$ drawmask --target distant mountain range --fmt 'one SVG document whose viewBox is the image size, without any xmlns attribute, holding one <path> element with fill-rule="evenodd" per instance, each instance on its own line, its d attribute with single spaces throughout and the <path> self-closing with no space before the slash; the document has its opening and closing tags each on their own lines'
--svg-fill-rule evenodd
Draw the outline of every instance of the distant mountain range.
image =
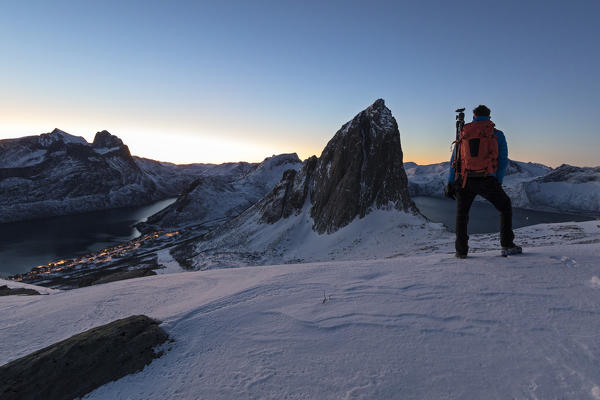
<svg viewBox="0 0 600 400">
<path fill-rule="evenodd" d="M 117 137 L 106 131 L 97 132 L 92 144 L 81 138 L 56 129 L 49 133 L 15 139 L 0 140 L 0 223 L 78 213 L 119 207 L 143 205 L 158 200 L 179 195 L 198 177 L 226 177 L 231 180 L 241 177 L 253 169 L 257 164 L 242 162 L 217 165 L 204 164 L 176 165 L 132 156 L 127 146 Z"/>
<path fill-rule="evenodd" d="M 427 254 L 440 243 L 451 243 L 452 234 L 441 225 L 430 222 L 417 209 L 410 196 L 441 196 L 448 177 L 448 162 L 430 165 L 404 164 L 398 123 L 381 98 L 341 126 L 319 155 L 301 161 L 296 154 L 283 154 L 266 158 L 262 163 L 196 164 L 182 166 L 133 157 L 121 140 L 107 132 L 99 132 L 92 144 L 58 130 L 38 136 L 0 141 L 0 191 L 1 218 L 14 220 L 142 203 L 176 195 L 177 201 L 137 226 L 147 234 L 125 245 L 102 253 L 111 255 L 72 260 L 55 273 L 49 264 L 47 274 L 31 273 L 23 279 L 71 287 L 103 274 L 164 269 L 204 269 L 316 261 L 396 257 L 413 254 Z M 582 168 L 563 165 L 556 169 L 538 164 L 510 161 L 504 184 L 515 206 L 547 210 L 598 213 L 600 209 L 600 168 Z"/>
<path fill-rule="evenodd" d="M 514 207 L 559 212 L 590 213 L 600 213 L 600 167 L 577 167 L 564 164 L 555 169 L 541 164 L 509 160 L 507 171 L 502 185 L 510 197 Z M 449 167 L 449 162 L 426 165 L 418 165 L 412 162 L 404 163 L 409 182 L 409 189 L 411 196 L 423 196 L 442 197 L 447 182 Z"/>
<path fill-rule="evenodd" d="M 270 157 L 259 163 L 192 164 L 179 165 L 132 156 L 122 140 L 106 131 L 97 132 L 92 143 L 58 129 L 37 136 L 0 140 L 0 223 L 70 214 L 128 206 L 136 206 L 171 197 L 177 197 L 177 201 L 139 226 L 142 231 L 171 228 L 193 227 L 207 231 L 259 204 L 263 207 L 262 221 L 273 223 L 298 212 L 309 203 L 313 229 L 319 233 L 331 233 L 348 224 L 358 215 L 361 219 L 374 208 L 381 209 L 392 203 L 395 209 L 412 212 L 416 210 L 409 196 L 442 196 L 448 173 L 449 162 L 421 166 L 410 162 L 403 164 L 397 123 L 381 98 L 343 126 L 330 141 L 319 158 L 313 156 L 302 163 L 296 154 L 284 154 Z M 600 167 L 586 168 L 563 165 L 555 169 L 543 165 L 510 160 L 504 186 L 516 207 L 563 212 L 579 212 L 592 213 L 600 211 Z M 267 206 L 265 196 L 270 196 L 271 204 Z"/>
</svg>

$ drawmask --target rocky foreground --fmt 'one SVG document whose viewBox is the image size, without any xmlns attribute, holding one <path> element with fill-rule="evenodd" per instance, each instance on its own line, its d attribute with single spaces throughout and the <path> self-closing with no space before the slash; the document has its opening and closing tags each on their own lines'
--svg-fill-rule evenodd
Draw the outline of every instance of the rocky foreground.
<svg viewBox="0 0 600 400">
<path fill-rule="evenodd" d="M 57 400 L 78 398 L 107 383 L 140 371 L 155 358 L 163 354 L 154 349 L 168 340 L 168 335 L 158 326 L 159 322 L 142 315 L 135 315 L 97 327 L 71 337 L 4 365 L 0 367 L 0 397 L 5 400 L 23 400 L 32 399 Z"/>
</svg>

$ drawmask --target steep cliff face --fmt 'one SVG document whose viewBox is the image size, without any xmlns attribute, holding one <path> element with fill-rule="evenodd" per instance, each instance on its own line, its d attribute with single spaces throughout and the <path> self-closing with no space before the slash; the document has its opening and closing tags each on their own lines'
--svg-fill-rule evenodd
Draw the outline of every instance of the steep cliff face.
<svg viewBox="0 0 600 400">
<path fill-rule="evenodd" d="M 342 127 L 330 141 L 322 152 L 314 177 L 314 184 L 311 198 L 312 204 L 311 215 L 315 221 L 314 226 L 315 230 L 320 233 L 326 232 L 331 233 L 351 222 L 357 216 L 362 218 L 374 209 L 395 209 L 405 211 L 414 210 L 414 206 L 408 193 L 407 178 L 403 166 L 403 155 L 400 142 L 400 135 L 396 121 L 381 98 L 372 105 L 360 113 Z"/>
<path fill-rule="evenodd" d="M 331 233 L 347 225 L 357 217 L 362 218 L 375 209 L 394 209 L 408 212 L 416 210 L 408 192 L 408 183 L 403 164 L 403 157 L 398 126 L 390 110 L 386 107 L 383 99 L 379 99 L 344 125 L 329 142 L 318 159 L 314 157 L 304 162 L 301 173 L 296 176 L 288 175 L 272 194 L 273 204 L 266 202 L 262 205 L 263 221 L 271 223 L 300 211 L 309 200 L 311 209 L 310 214 L 313 220 L 313 229 L 319 233 Z"/>
</svg>

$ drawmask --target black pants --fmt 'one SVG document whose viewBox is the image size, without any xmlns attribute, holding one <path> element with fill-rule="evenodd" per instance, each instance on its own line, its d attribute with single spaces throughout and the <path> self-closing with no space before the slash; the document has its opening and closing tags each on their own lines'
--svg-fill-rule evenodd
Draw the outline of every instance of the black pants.
<svg viewBox="0 0 600 400">
<path fill-rule="evenodd" d="M 512 230 L 512 208 L 511 201 L 495 177 L 487 176 L 489 177 L 468 178 L 465 188 L 460 187 L 457 183 L 456 197 L 457 203 L 456 226 L 456 240 L 455 244 L 456 252 L 462 254 L 468 254 L 468 238 L 467 229 L 469 217 L 469 211 L 474 199 L 478 194 L 490 202 L 500 212 L 500 241 L 502 247 L 509 247 L 513 244 L 514 234 Z"/>
</svg>

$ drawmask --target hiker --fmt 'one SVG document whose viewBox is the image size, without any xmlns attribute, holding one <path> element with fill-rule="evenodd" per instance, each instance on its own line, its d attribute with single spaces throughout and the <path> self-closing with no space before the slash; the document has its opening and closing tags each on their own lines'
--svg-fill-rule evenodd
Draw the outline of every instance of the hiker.
<svg viewBox="0 0 600 400">
<path fill-rule="evenodd" d="M 484 105 L 480 105 L 473 110 L 473 122 L 464 125 L 457 140 L 454 151 L 451 158 L 448 182 L 444 195 L 457 201 L 455 256 L 462 259 L 466 258 L 468 253 L 468 238 L 467 229 L 469 217 L 469 211 L 475 197 L 479 195 L 489 201 L 500 213 L 500 239 L 503 255 L 522 253 L 522 248 L 513 244 L 514 234 L 512 228 L 512 207 L 510 199 L 501 186 L 508 163 L 508 149 L 504 133 L 494 128 L 494 124 L 490 119 L 490 109 Z"/>
</svg>

